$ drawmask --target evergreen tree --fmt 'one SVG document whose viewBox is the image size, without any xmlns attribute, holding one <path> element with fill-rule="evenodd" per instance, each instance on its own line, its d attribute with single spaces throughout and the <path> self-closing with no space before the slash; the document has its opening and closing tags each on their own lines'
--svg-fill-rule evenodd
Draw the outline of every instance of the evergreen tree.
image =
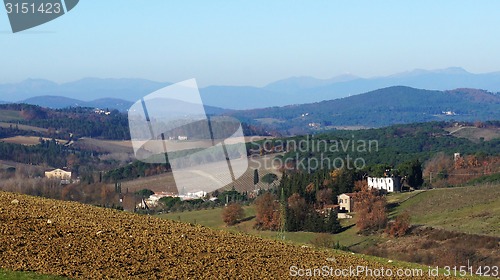
<svg viewBox="0 0 500 280">
<path fill-rule="evenodd" d="M 326 227 L 328 232 L 332 233 L 333 234 L 338 233 L 341 231 L 342 227 L 339 220 L 338 219 L 338 215 L 337 211 L 333 210 L 329 213 L 329 215 Z"/>
<path fill-rule="evenodd" d="M 324 232 L 325 230 L 325 226 L 324 219 L 319 213 L 314 210 L 313 210 L 308 213 L 304 225 L 304 230 L 312 232 Z"/>
<path fill-rule="evenodd" d="M 257 185 L 259 182 L 259 174 L 257 169 L 255 169 L 254 172 L 254 181 L 253 179 L 254 185 Z"/>
<path fill-rule="evenodd" d="M 413 188 L 419 188 L 424 183 L 422 171 L 422 166 L 419 160 L 418 159 L 412 161 L 406 162 L 401 165 L 399 169 L 402 175 L 405 175 L 407 180 L 408 185 L 409 185 Z"/>
</svg>

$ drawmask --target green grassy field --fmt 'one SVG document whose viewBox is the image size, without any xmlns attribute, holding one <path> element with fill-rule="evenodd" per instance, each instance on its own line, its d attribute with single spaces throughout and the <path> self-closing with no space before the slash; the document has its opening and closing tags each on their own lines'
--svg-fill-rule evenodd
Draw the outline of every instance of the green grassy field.
<svg viewBox="0 0 500 280">
<path fill-rule="evenodd" d="M 487 141 L 500 137 L 500 129 L 496 128 L 488 128 L 466 127 L 461 127 L 459 128 L 451 127 L 446 129 L 452 135 L 456 137 L 468 139 L 472 141 L 479 142 L 481 138 Z"/>
<path fill-rule="evenodd" d="M 255 222 L 255 210 L 253 205 L 244 207 L 245 215 L 244 221 L 232 226 L 226 226 L 223 222 L 221 217 L 223 208 L 217 208 L 204 210 L 180 212 L 163 214 L 159 217 L 188 223 L 198 224 L 212 228 L 249 234 L 271 239 L 280 239 L 278 233 L 274 231 L 264 231 L 258 230 L 253 227 Z M 347 229 L 340 233 L 331 236 L 332 239 L 339 242 L 343 246 L 348 247 L 357 251 L 377 243 L 382 238 L 378 236 L 368 236 L 358 235 L 355 226 L 355 219 L 347 219 L 340 222 Z M 321 236 L 321 234 L 310 232 L 286 232 L 284 235 L 286 241 L 303 245 L 310 245 L 317 238 Z"/>
<path fill-rule="evenodd" d="M 401 209 L 400 205 L 405 202 L 419 195 L 424 192 L 426 191 L 424 190 L 417 190 L 417 191 L 398 193 L 389 193 L 386 198 L 387 198 L 387 204 L 389 209 L 388 218 L 391 219 L 395 218 L 400 212 L 399 210 Z"/>
<path fill-rule="evenodd" d="M 15 271 L 9 271 L 1 269 L 0 270 L 0 279 L 5 280 L 59 280 L 68 279 L 61 277 L 57 276 L 43 275 L 31 272 Z"/>
<path fill-rule="evenodd" d="M 278 235 L 277 232 L 271 231 L 261 231 L 253 228 L 255 221 L 254 217 L 255 215 L 255 210 L 253 205 L 243 207 L 245 214 L 244 221 L 232 226 L 226 226 L 222 220 L 222 212 L 223 208 L 218 208 L 195 211 L 179 212 L 160 215 L 161 218 L 164 218 L 189 223 L 198 224 L 217 229 L 225 230 L 250 234 L 272 239 L 277 239 Z M 316 233 L 304 232 L 294 232 L 292 233 L 286 233 L 285 238 L 287 240 L 302 244 L 307 244 L 316 237 Z"/>
<path fill-rule="evenodd" d="M 400 206 L 395 208 L 392 214 L 402 213 L 404 211 L 410 212 L 412 224 L 422 224 L 445 229 L 473 234 L 482 234 L 496 236 L 500 236 L 500 193 L 500 184 L 486 184 L 479 186 L 473 186 L 442 189 L 436 189 L 423 192 L 404 202 Z"/>
<path fill-rule="evenodd" d="M 416 191 L 409 192 L 395 193 L 389 193 L 387 196 L 387 202 L 388 204 L 395 203 L 401 203 L 425 191 L 421 190 L 418 190 Z"/>
</svg>

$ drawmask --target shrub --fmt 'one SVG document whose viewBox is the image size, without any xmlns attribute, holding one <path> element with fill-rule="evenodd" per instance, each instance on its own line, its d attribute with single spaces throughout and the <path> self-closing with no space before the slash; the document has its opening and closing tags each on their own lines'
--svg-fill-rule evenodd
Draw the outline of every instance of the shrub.
<svg viewBox="0 0 500 280">
<path fill-rule="evenodd" d="M 341 245 L 338 240 L 336 241 L 334 237 L 330 234 L 326 233 L 319 233 L 314 239 L 310 241 L 311 244 L 317 247 L 323 247 L 333 249 L 341 250 L 345 251 L 349 251 L 348 247 Z"/>
<path fill-rule="evenodd" d="M 396 217 L 395 221 L 389 224 L 389 225 L 386 229 L 386 233 L 394 237 L 401 237 L 405 235 L 409 231 L 410 227 L 410 218 L 409 214 L 406 212 Z"/>
<path fill-rule="evenodd" d="M 144 189 L 137 191 L 136 194 L 142 197 L 148 198 L 150 196 L 154 194 L 155 194 L 152 190 L 148 189 Z"/>
<path fill-rule="evenodd" d="M 235 203 L 231 203 L 223 209 L 222 214 L 222 218 L 226 225 L 233 225 L 237 223 L 240 219 L 244 218 L 244 211 L 240 204 Z"/>
</svg>

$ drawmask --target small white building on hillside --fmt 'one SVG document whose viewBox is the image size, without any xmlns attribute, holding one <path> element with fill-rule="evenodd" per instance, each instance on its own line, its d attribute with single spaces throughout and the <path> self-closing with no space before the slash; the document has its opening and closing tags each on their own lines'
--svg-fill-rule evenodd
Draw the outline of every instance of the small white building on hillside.
<svg viewBox="0 0 500 280">
<path fill-rule="evenodd" d="M 177 195 L 183 200 L 201 199 L 204 198 L 207 194 L 207 193 L 203 191 L 200 191 L 196 192 L 189 192 L 183 195 Z"/>
<path fill-rule="evenodd" d="M 66 171 L 61 169 L 54 169 L 56 170 L 49 171 L 45 171 L 45 177 L 51 179 L 71 180 L 72 173 L 70 171 Z"/>
<path fill-rule="evenodd" d="M 351 193 L 344 193 L 337 196 L 337 197 L 339 208 L 340 211 L 353 212 L 354 208 L 353 194 Z"/>
<path fill-rule="evenodd" d="M 401 178 L 397 176 L 393 176 L 391 177 L 368 177 L 367 179 L 368 187 L 386 191 L 387 192 L 400 192 L 402 184 L 401 183 Z"/>
</svg>

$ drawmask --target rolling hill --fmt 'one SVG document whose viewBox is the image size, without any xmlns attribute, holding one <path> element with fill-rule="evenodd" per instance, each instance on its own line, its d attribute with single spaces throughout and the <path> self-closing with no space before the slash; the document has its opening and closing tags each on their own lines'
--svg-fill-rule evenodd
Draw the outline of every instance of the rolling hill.
<svg viewBox="0 0 500 280">
<path fill-rule="evenodd" d="M 458 89 L 449 91 L 425 90 L 400 86 L 396 86 L 338 99 L 314 103 L 261 109 L 238 111 L 232 113 L 232 115 L 251 123 L 262 123 L 258 120 L 264 119 L 269 127 L 283 131 L 287 130 L 293 134 L 323 129 L 329 129 L 339 126 L 352 126 L 379 127 L 402 123 L 423 122 L 443 120 L 471 121 L 484 120 L 500 120 L 500 95 L 481 90 L 471 89 Z"/>
<path fill-rule="evenodd" d="M 47 108 L 56 109 L 61 109 L 71 107 L 107 108 L 111 110 L 115 109 L 121 111 L 127 111 L 132 106 L 133 102 L 121 99 L 113 98 L 102 98 L 90 101 L 86 101 L 60 96 L 37 96 L 18 102 L 20 103 L 24 103 L 32 105 L 36 105 Z M 229 111 L 225 109 L 206 105 L 204 106 L 206 114 L 220 114 Z M 182 110 L 190 104 L 184 102 L 172 100 L 169 105 L 173 108 L 179 108 Z"/>
<path fill-rule="evenodd" d="M 420 193 L 402 203 L 396 210 L 399 214 L 407 211 L 411 213 L 412 223 L 472 234 L 479 234 L 500 237 L 500 228 L 491 226 L 500 223 L 500 183 L 474 186 L 460 187 L 453 188 L 435 189 Z"/>
<path fill-rule="evenodd" d="M 116 109 L 122 111 L 128 110 L 132 104 L 132 102 L 120 99 L 112 98 L 103 98 L 90 101 L 85 101 L 77 99 L 59 96 L 43 95 L 45 96 L 40 96 L 29 98 L 18 103 L 24 103 L 33 105 L 37 105 L 43 107 L 55 109 L 60 109 L 70 107 L 80 107 L 103 108 Z"/>
</svg>

